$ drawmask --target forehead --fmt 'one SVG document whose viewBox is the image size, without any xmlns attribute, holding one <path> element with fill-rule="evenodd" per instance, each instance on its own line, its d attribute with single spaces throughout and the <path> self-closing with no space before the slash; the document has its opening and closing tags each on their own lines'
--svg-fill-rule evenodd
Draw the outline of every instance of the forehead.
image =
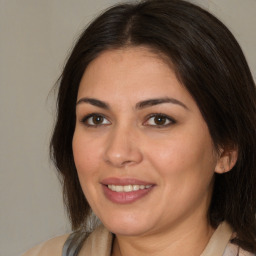
<svg viewBox="0 0 256 256">
<path fill-rule="evenodd" d="M 166 56 L 159 52 L 155 50 L 148 47 L 125 47 L 123 48 L 113 49 L 104 51 L 87 66 L 85 73 L 109 71 L 115 67 L 115 71 L 117 71 L 117 66 L 119 72 L 124 71 L 125 73 L 131 69 L 134 71 L 137 68 L 138 72 L 142 69 L 146 69 L 150 71 L 156 71 L 156 64 L 163 69 L 169 69 L 173 70 L 172 65 L 170 60 Z"/>
<path fill-rule="evenodd" d="M 167 60 L 167 58 L 147 47 L 129 47 L 120 49 L 108 50 L 103 52 L 87 66 L 80 83 L 80 89 L 86 89 L 87 91 L 91 89 L 103 89 L 108 85 L 108 89 L 116 85 L 118 90 L 124 87 L 128 88 L 135 84 L 140 87 L 143 87 L 147 82 L 148 87 L 154 87 L 154 83 L 158 80 L 157 84 L 159 85 L 161 81 L 165 79 L 173 80 L 177 80 L 172 68 L 171 67 L 171 62 Z"/>
<path fill-rule="evenodd" d="M 127 107 L 136 105 L 136 103 L 142 101 L 154 98 L 166 98 L 164 97 L 175 98 L 191 108 L 196 108 L 195 103 L 188 91 L 178 80 L 175 73 L 168 62 L 155 52 L 147 48 L 141 47 L 131 47 L 129 48 L 125 48 L 105 51 L 90 63 L 85 71 L 79 86 L 77 100 L 83 97 L 95 98 L 107 102 L 112 105 Z"/>
</svg>

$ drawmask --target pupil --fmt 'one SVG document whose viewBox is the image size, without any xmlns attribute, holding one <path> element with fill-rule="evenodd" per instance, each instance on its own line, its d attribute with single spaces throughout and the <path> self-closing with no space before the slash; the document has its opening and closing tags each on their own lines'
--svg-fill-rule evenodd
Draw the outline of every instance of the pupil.
<svg viewBox="0 0 256 256">
<path fill-rule="evenodd" d="M 93 122 L 94 124 L 98 124 L 102 123 L 103 119 L 101 116 L 94 116 L 93 118 Z"/>
<path fill-rule="evenodd" d="M 166 120 L 166 117 L 156 116 L 154 121 L 156 121 L 154 122 L 158 125 L 162 125 L 165 124 Z"/>
</svg>

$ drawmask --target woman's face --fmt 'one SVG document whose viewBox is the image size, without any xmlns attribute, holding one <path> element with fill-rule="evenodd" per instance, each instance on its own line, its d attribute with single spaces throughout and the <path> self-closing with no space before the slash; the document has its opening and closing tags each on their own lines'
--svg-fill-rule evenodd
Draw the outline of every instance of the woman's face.
<svg viewBox="0 0 256 256">
<path fill-rule="evenodd" d="M 170 66 L 154 53 L 146 48 L 132 47 L 118 50 L 111 50 L 104 52 L 89 65 L 82 78 L 78 93 L 76 111 L 77 118 L 73 141 L 73 152 L 79 178 L 84 193 L 93 210 L 107 228 L 114 233 L 122 235 L 135 235 L 150 234 L 163 231 L 181 225 L 197 224 L 207 219 L 207 211 L 211 196 L 214 172 L 218 161 L 208 129 L 196 103 L 186 89 L 179 82 Z"/>
</svg>

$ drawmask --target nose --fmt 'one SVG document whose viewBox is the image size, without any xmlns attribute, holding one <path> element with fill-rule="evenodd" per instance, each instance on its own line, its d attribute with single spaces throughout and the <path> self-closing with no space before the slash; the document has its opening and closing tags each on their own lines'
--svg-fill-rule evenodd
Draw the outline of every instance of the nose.
<svg viewBox="0 0 256 256">
<path fill-rule="evenodd" d="M 120 168 L 137 164 L 141 162 L 143 158 L 143 155 L 140 149 L 139 145 L 138 136 L 136 136 L 136 132 L 134 130 L 127 127 L 118 127 L 112 130 L 107 138 L 107 142 L 105 146 L 104 159 L 107 163 L 117 168 Z"/>
</svg>

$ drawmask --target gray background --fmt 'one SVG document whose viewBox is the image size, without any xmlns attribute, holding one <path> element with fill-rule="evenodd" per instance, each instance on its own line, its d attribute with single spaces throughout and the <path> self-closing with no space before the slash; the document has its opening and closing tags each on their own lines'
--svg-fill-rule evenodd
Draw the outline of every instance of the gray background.
<svg viewBox="0 0 256 256">
<path fill-rule="evenodd" d="M 61 71 L 65 59 L 73 44 L 74 40 L 79 34 L 84 26 L 104 8 L 119 1 L 112 0 L 0 0 L 0 132 L 1 136 L 0 151 L 0 256 L 14 256 L 18 255 L 40 242 L 57 235 L 69 232 L 70 228 L 63 209 L 61 190 L 54 168 L 50 163 L 48 155 L 48 148 L 49 140 L 52 130 L 55 110 L 54 99 L 54 94 L 50 92 Z M 256 74 L 256 0 L 194 0 L 198 3 L 217 15 L 231 30 L 237 38 L 243 49 L 255 78 Z"/>
</svg>

